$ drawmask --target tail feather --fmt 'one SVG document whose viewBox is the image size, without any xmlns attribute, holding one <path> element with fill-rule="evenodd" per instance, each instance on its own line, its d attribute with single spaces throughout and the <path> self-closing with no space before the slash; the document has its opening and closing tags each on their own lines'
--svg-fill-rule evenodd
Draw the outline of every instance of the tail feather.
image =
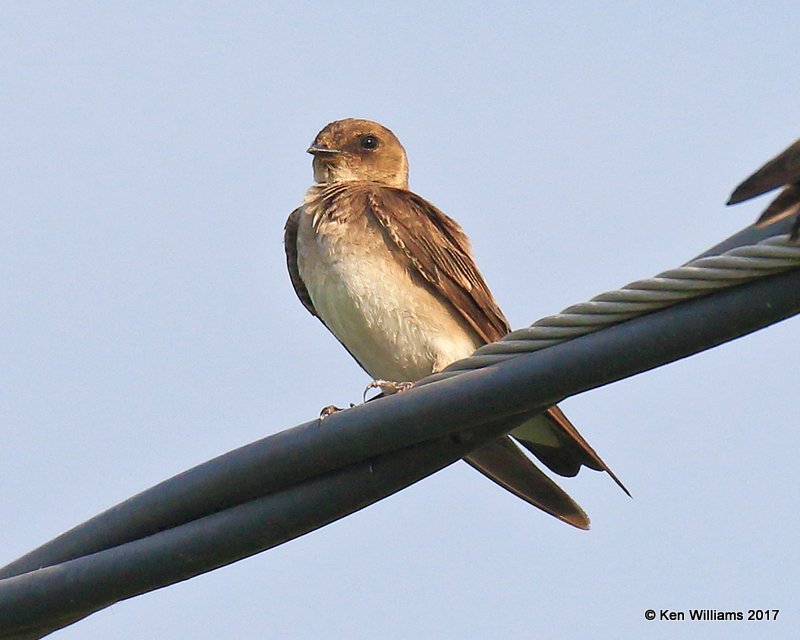
<svg viewBox="0 0 800 640">
<path fill-rule="evenodd" d="M 536 507 L 566 523 L 581 529 L 588 530 L 590 525 L 589 517 L 575 501 L 527 458 L 508 436 L 503 436 L 494 440 L 469 454 L 464 460 L 473 467 L 504 488 Z"/>
<path fill-rule="evenodd" d="M 560 475 L 569 477 L 576 476 L 582 465 L 598 471 L 605 471 L 627 495 L 631 495 L 622 482 L 581 435 L 559 407 L 553 406 L 543 413 L 526 420 L 523 424 L 511 431 L 511 435 L 551 470 Z"/>
</svg>

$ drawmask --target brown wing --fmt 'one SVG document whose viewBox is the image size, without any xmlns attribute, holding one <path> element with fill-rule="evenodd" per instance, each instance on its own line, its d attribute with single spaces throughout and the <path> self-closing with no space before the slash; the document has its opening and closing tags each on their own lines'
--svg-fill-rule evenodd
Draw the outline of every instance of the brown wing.
<svg viewBox="0 0 800 640">
<path fill-rule="evenodd" d="M 485 342 L 493 342 L 509 332 L 510 328 L 475 264 L 471 252 L 468 238 L 457 223 L 424 199 L 408 191 L 387 187 L 377 187 L 364 192 L 366 210 L 380 225 L 388 239 L 403 252 L 419 275 L 454 308 Z"/>
<path fill-rule="evenodd" d="M 794 214 L 800 212 L 800 181 L 783 189 L 777 197 L 760 216 L 756 223 L 757 226 L 762 227 Z M 793 224 L 791 232 L 792 238 L 796 240 L 800 226 L 800 216 Z"/>
<path fill-rule="evenodd" d="M 284 245 L 288 270 L 291 282 L 297 296 L 306 309 L 314 316 L 319 317 L 315 309 L 308 291 L 299 273 L 297 249 L 297 237 L 301 211 L 301 207 L 293 211 L 289 216 L 285 225 L 284 234 Z"/>
<path fill-rule="evenodd" d="M 381 225 L 388 239 L 404 252 L 409 261 L 427 283 L 462 316 L 484 341 L 491 342 L 498 340 L 510 331 L 507 320 L 501 312 L 474 262 L 467 237 L 459 225 L 431 204 L 411 192 L 387 187 L 371 189 L 365 193 L 366 208 Z M 605 470 L 627 494 L 626 488 L 589 445 L 559 408 L 555 406 L 548 409 L 537 422 L 537 428 L 549 430 L 551 434 L 550 441 L 557 440 L 557 445 L 545 444 L 529 439 L 520 442 L 553 471 L 561 475 L 574 476 L 582 465 L 598 470 Z"/>
<path fill-rule="evenodd" d="M 728 202 L 729 205 L 741 202 L 763 194 L 776 188 L 800 181 L 800 140 L 798 140 L 763 166 L 750 176 L 735 189 Z"/>
<path fill-rule="evenodd" d="M 762 227 L 800 212 L 800 139 L 767 163 L 737 187 L 731 196 L 728 204 L 735 204 L 757 196 L 782 186 L 786 186 L 761 215 L 756 222 L 757 226 Z M 790 230 L 791 239 L 796 240 L 800 234 L 800 215 L 797 216 Z"/>
</svg>

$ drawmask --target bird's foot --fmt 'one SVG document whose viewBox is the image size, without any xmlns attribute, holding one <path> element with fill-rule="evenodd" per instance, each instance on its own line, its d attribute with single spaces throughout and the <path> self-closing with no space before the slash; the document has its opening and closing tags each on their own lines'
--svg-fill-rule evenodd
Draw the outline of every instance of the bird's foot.
<svg viewBox="0 0 800 640">
<path fill-rule="evenodd" d="M 368 392 L 373 389 L 381 389 L 381 397 L 405 391 L 414 387 L 415 383 L 413 382 L 403 382 L 389 381 L 381 379 L 378 379 L 371 382 L 365 389 L 363 395 L 364 401 L 367 401 L 366 397 Z"/>
<path fill-rule="evenodd" d="M 329 416 L 333 414 L 345 410 L 341 408 L 334 405 L 329 405 L 321 409 L 319 419 L 322 420 Z M 350 403 L 350 408 L 356 407 L 354 403 Z"/>
<path fill-rule="evenodd" d="M 790 240 L 796 242 L 800 239 L 800 214 L 798 214 L 791 228 L 790 233 Z"/>
</svg>

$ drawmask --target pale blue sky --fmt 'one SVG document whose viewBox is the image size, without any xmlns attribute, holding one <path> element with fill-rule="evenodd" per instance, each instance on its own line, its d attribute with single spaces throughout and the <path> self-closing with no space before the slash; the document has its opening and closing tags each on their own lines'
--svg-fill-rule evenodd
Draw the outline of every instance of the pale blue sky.
<svg viewBox="0 0 800 640">
<path fill-rule="evenodd" d="M 352 116 L 377 119 L 394 130 L 409 151 L 412 188 L 461 222 L 471 236 L 479 265 L 513 326 L 521 326 L 598 293 L 678 265 L 754 220 L 762 201 L 727 210 L 723 205 L 736 183 L 800 135 L 796 2 L 631 3 L 347 3 L 4 3 L 0 32 L 0 464 L 0 565 L 144 488 L 219 453 L 314 417 L 322 406 L 357 401 L 368 378 L 296 299 L 285 274 L 282 226 L 312 180 L 307 145 L 330 120 Z M 460 463 L 356 515 L 286 545 L 199 578 L 120 604 L 57 634 L 57 638 L 574 638 L 783 638 L 798 628 L 797 483 L 797 319 L 709 352 L 565 402 L 563 408 L 634 494 L 631 501 L 605 476 L 588 471 L 562 484 L 592 516 L 592 532 L 575 531 L 505 493 Z M 646 608 L 744 610 L 756 607 L 782 609 L 778 622 L 645 622 Z"/>
</svg>

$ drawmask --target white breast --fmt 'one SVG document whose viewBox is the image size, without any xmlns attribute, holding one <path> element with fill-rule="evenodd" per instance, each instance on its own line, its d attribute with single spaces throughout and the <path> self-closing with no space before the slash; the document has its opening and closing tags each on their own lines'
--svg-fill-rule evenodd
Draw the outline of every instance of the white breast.
<svg viewBox="0 0 800 640">
<path fill-rule="evenodd" d="M 297 239 L 299 272 L 319 316 L 372 377 L 399 382 L 416 380 L 442 368 L 454 360 L 470 355 L 481 343 L 479 339 L 447 305 L 414 279 L 398 258 L 391 254 L 379 230 L 362 217 L 347 216 L 345 220 L 320 220 L 315 231 L 310 214 L 302 213 Z"/>
</svg>

